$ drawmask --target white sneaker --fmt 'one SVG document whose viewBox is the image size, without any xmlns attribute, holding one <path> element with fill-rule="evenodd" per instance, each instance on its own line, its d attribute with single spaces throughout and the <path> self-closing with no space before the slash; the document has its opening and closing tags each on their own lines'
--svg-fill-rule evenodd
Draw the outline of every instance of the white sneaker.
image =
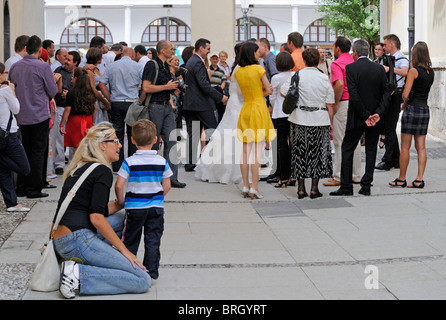
<svg viewBox="0 0 446 320">
<path fill-rule="evenodd" d="M 30 208 L 23 207 L 19 205 L 18 206 L 7 208 L 7 212 L 29 212 L 30 210 Z"/>
<path fill-rule="evenodd" d="M 59 290 L 62 295 L 67 299 L 71 299 L 75 298 L 75 290 L 79 288 L 79 279 L 75 275 L 75 268 L 79 268 L 74 261 L 64 261 L 62 264 L 60 280 L 60 286 Z"/>
</svg>

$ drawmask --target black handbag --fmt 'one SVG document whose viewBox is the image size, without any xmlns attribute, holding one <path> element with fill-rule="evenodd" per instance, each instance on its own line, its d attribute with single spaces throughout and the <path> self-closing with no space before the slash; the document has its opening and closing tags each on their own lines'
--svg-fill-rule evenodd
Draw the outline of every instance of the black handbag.
<svg viewBox="0 0 446 320">
<path fill-rule="evenodd" d="M 299 75 L 299 71 L 298 71 L 292 76 L 291 81 L 290 88 L 284 100 L 283 104 L 282 109 L 285 114 L 291 114 L 297 106 L 297 105 L 299 98 L 299 82 L 300 78 Z"/>
<path fill-rule="evenodd" d="M 7 147 L 10 130 L 13 118 L 13 115 L 11 111 L 10 117 L 6 131 L 0 128 L 0 151 L 3 151 Z"/>
</svg>

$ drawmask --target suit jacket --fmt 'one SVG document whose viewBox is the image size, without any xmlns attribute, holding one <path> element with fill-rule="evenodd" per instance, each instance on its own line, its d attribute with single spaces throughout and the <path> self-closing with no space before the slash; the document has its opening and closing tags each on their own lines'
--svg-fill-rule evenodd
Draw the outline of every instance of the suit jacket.
<svg viewBox="0 0 446 320">
<path fill-rule="evenodd" d="M 207 111 L 215 109 L 215 104 L 212 102 L 219 103 L 224 96 L 215 89 L 216 88 L 211 87 L 210 80 L 205 65 L 200 57 L 195 53 L 188 61 L 185 68 L 188 70 L 185 81 L 186 87 L 183 104 L 183 110 L 194 111 Z"/>
<path fill-rule="evenodd" d="M 366 126 L 365 121 L 372 115 L 378 113 L 382 119 L 389 105 L 390 99 L 390 90 L 387 85 L 387 77 L 384 68 L 380 65 L 366 58 L 362 58 L 351 64 L 346 66 L 346 75 L 349 94 L 349 103 L 347 125 L 346 131 L 358 127 Z"/>
</svg>

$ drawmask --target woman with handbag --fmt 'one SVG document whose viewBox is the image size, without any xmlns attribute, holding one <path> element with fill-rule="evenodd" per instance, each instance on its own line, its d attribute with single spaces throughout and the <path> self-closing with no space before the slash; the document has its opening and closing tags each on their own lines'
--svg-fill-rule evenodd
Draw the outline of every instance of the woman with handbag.
<svg viewBox="0 0 446 320">
<path fill-rule="evenodd" d="M 334 102 L 334 92 L 330 83 L 328 76 L 317 69 L 319 62 L 319 53 L 317 49 L 310 48 L 303 51 L 303 58 L 306 66 L 303 70 L 299 71 L 299 99 L 296 107 L 288 119 L 291 123 L 290 139 L 292 172 L 290 176 L 298 178 L 298 198 L 301 199 L 308 197 L 305 186 L 305 178 L 312 178 L 311 194 L 310 198 L 315 199 L 323 196 L 319 191 L 318 185 L 321 178 L 328 178 L 332 176 L 332 161 L 330 139 L 330 130 L 331 126 L 329 113 L 332 112 L 331 106 Z M 282 95 L 286 96 L 289 89 L 291 81 L 286 81 L 281 90 Z"/>
<path fill-rule="evenodd" d="M 0 62 L 0 121 L 2 145 L 0 153 L 0 188 L 8 212 L 27 212 L 31 209 L 19 205 L 17 201 L 17 197 L 13 183 L 12 172 L 18 173 L 22 175 L 27 175 L 30 171 L 30 167 L 26 153 L 17 135 L 18 127 L 14 114 L 18 114 L 20 110 L 20 104 L 15 94 L 15 85 L 6 80 L 8 73 L 4 64 Z"/>
<path fill-rule="evenodd" d="M 142 293 L 147 291 L 151 284 L 151 279 L 143 265 L 125 246 L 116 232 L 122 230 L 124 221 L 124 212 L 117 202 L 109 202 L 110 189 L 113 183 L 111 164 L 119 159 L 119 152 L 122 147 L 111 123 L 103 122 L 89 129 L 87 136 L 82 140 L 74 157 L 64 174 L 64 183 L 58 206 L 57 212 L 67 195 L 73 194 L 72 188 L 80 177 L 93 163 L 100 163 L 83 183 L 67 208 L 53 236 L 54 247 L 57 254 L 65 261 L 62 265 L 60 286 L 59 290 L 63 296 L 70 299 L 75 297 L 75 290 L 79 289 L 80 294 L 89 295 L 135 293 Z M 52 223 L 56 221 L 57 214 Z"/>
</svg>

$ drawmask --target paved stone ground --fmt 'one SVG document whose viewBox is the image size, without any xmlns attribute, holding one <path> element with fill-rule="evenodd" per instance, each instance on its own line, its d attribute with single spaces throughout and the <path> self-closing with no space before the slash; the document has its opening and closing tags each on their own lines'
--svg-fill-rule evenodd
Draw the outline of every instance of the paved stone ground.
<svg viewBox="0 0 446 320">
<path fill-rule="evenodd" d="M 180 169 L 180 179 L 188 183 L 187 189 L 173 189 L 167 197 L 165 231 L 162 242 L 161 276 L 146 294 L 111 297 L 76 297 L 82 299 L 202 300 L 207 299 L 264 300 L 279 299 L 446 299 L 446 215 L 443 210 L 446 205 L 446 142 L 430 138 L 428 142 L 428 166 L 426 174 L 426 190 L 416 190 L 388 188 L 387 182 L 397 177 L 398 171 L 376 172 L 372 197 L 356 196 L 359 187 L 355 186 L 355 197 L 331 198 L 327 194 L 334 189 L 320 187 L 324 197 L 314 201 L 307 199 L 300 201 L 296 199 L 296 188 L 276 189 L 272 185 L 261 184 L 260 188 L 265 200 L 249 201 L 240 198 L 241 185 L 210 184 L 195 180 L 193 174 Z M 0 300 L 61 299 L 58 293 L 38 293 L 28 290 L 29 279 L 39 256 L 39 250 L 46 238 L 56 206 L 62 182 L 60 177 L 54 180 L 59 189 L 49 190 L 50 197 L 39 201 L 27 201 L 20 197 L 22 204 L 32 207 L 30 214 L 5 213 L 4 205 L 0 204 Z M 379 289 L 375 290 L 364 290 L 365 268 L 371 264 L 379 269 Z M 416 153 L 413 149 L 409 177 L 414 177 L 416 170 Z"/>
</svg>

